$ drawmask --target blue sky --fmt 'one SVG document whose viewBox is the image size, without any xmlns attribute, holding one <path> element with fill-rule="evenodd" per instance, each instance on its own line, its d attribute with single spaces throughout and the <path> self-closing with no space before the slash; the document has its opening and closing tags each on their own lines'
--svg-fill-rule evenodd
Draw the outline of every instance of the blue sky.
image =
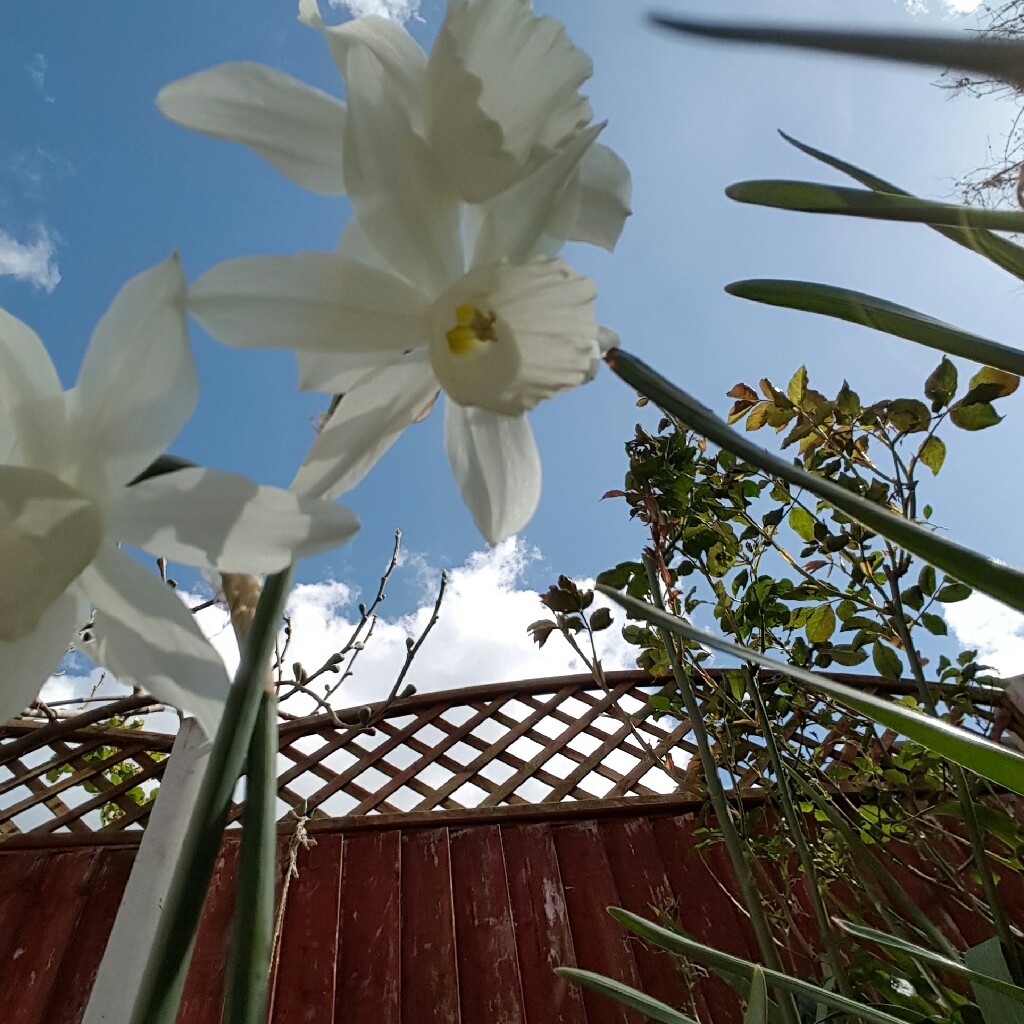
<svg viewBox="0 0 1024 1024">
<path fill-rule="evenodd" d="M 602 140 L 623 155 L 634 175 L 634 212 L 615 255 L 570 246 L 566 258 L 599 284 L 599 318 L 621 334 L 624 344 L 721 411 L 736 380 L 785 379 L 803 361 L 821 390 L 836 390 L 844 377 L 866 398 L 918 393 L 936 354 L 859 328 L 742 302 L 723 293 L 726 282 L 750 276 L 805 277 L 876 293 L 1005 342 L 1016 343 L 1021 300 L 1017 282 L 926 229 L 787 214 L 734 205 L 722 193 L 728 183 L 750 177 L 829 177 L 776 136 L 777 127 L 930 197 L 950 196 L 955 177 L 981 162 L 988 137 L 997 142 L 1015 113 L 1008 103 L 948 99 L 929 72 L 823 57 L 686 42 L 647 27 L 643 15 L 652 5 L 610 0 L 535 0 L 538 10 L 558 16 L 596 64 L 588 91 L 597 118 L 610 120 Z M 0 14 L 0 64 L 5 70 L 5 101 L 0 111 L 0 305 L 29 323 L 44 338 L 66 383 L 72 382 L 93 325 L 125 279 L 179 249 L 191 280 L 222 258 L 333 247 L 349 213 L 346 202 L 307 194 L 242 147 L 194 135 L 161 118 L 153 97 L 169 81 L 226 60 L 261 60 L 339 96 L 342 84 L 319 35 L 299 24 L 289 0 L 98 4 L 6 4 Z M 544 555 L 526 565 L 527 582 L 538 587 L 560 572 L 588 576 L 637 553 L 643 538 L 616 503 L 598 501 L 603 491 L 620 485 L 625 466 L 622 446 L 637 416 L 629 391 L 607 372 L 595 383 L 543 406 L 532 416 L 546 470 L 542 505 L 523 537 Z M 203 389 L 199 411 L 174 448 L 181 455 L 266 482 L 286 485 L 313 437 L 311 421 L 327 400 L 295 391 L 297 376 L 290 354 L 232 352 L 192 326 Z M 385 561 L 396 526 L 429 566 L 460 565 L 483 545 L 459 499 L 443 451 L 440 415 L 409 432 L 347 502 L 361 515 L 365 528 L 352 545 L 302 566 L 300 579 L 370 580 Z M 953 535 L 1019 565 L 1024 559 L 1016 509 L 1023 491 L 1014 470 L 1021 399 L 1006 401 L 1007 423 L 983 436 L 947 436 L 951 451 L 933 502 Z M 973 16 L 953 17 L 942 0 L 915 14 L 898 0 L 733 0 L 729 16 L 939 30 L 974 24 Z M 428 46 L 443 11 L 442 0 L 424 0 L 408 29 Z M 719 0 L 660 1 L 658 10 L 719 17 Z M 35 269 L 35 283 L 13 276 L 11 259 Z M 413 608 L 420 590 L 410 586 L 395 608 Z"/>
</svg>

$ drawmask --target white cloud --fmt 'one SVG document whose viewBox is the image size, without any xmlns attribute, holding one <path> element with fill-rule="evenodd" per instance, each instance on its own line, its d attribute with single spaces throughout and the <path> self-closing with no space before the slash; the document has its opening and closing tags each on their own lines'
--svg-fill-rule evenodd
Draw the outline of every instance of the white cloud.
<svg viewBox="0 0 1024 1024">
<path fill-rule="evenodd" d="M 40 224 L 35 227 L 35 240 L 30 242 L 21 242 L 0 228 L 0 277 L 8 276 L 30 284 L 51 294 L 62 278 L 55 258 L 56 238 L 44 225 Z"/>
<path fill-rule="evenodd" d="M 979 662 L 991 666 L 1000 676 L 1009 677 L 1024 672 L 1024 617 L 985 595 L 976 593 L 965 601 L 944 606 L 944 614 L 958 641 L 966 648 L 977 649 Z"/>
<path fill-rule="evenodd" d="M 46 75 L 49 68 L 49 62 L 44 54 L 38 52 L 33 55 L 32 59 L 26 66 L 25 70 L 46 102 L 55 103 L 55 97 L 50 94 L 46 86 Z"/>
<path fill-rule="evenodd" d="M 416 16 L 421 0 L 329 0 L 330 7 L 343 7 L 349 10 L 353 17 L 371 14 L 404 22 Z"/>
<path fill-rule="evenodd" d="M 940 8 L 949 14 L 968 14 L 977 10 L 984 0 L 939 0 Z M 905 8 L 912 14 L 924 14 L 929 12 L 930 8 L 927 0 L 903 0 Z"/>
<path fill-rule="evenodd" d="M 556 634 L 551 637 L 543 649 L 538 649 L 527 632 L 527 625 L 547 614 L 536 591 L 520 586 L 527 565 L 541 555 L 513 537 L 492 550 L 472 553 L 463 565 L 452 570 L 438 622 L 423 645 L 406 679 L 421 692 L 586 671 L 582 662 Z M 380 700 L 388 693 L 405 659 L 407 637 L 419 637 L 431 616 L 439 574 L 413 558 L 405 566 L 413 565 L 425 584 L 421 603 L 411 614 L 390 618 L 382 614 L 366 647 L 357 657 L 354 674 L 332 700 L 335 707 L 349 707 Z M 299 660 L 309 672 L 317 670 L 348 638 L 358 620 L 359 593 L 343 582 L 329 581 L 295 587 L 287 607 L 292 622 L 292 641 L 287 656 L 288 666 Z M 232 672 L 237 665 L 237 651 L 225 611 L 216 607 L 200 613 L 199 622 Z M 598 635 L 601 661 L 607 670 L 634 667 L 636 654 L 619 635 L 624 614 L 612 611 L 617 624 Z M 296 697 L 287 709 L 296 714 L 314 710 L 310 698 Z M 313 684 L 322 695 L 321 683 L 336 681 L 337 676 L 325 675 Z"/>
<path fill-rule="evenodd" d="M 543 649 L 538 649 L 527 632 L 528 624 L 547 615 L 537 592 L 521 585 L 526 566 L 542 556 L 514 537 L 491 550 L 472 553 L 463 565 L 449 571 L 449 581 L 439 620 L 421 648 L 405 680 L 423 693 L 479 684 L 584 672 L 586 667 L 557 633 L 551 636 Z M 432 613 L 439 573 L 414 556 L 405 562 L 425 583 L 420 605 L 410 614 L 389 618 L 382 613 L 369 640 L 355 662 L 354 674 L 330 701 L 334 707 L 348 708 L 382 700 L 389 692 L 405 659 L 407 638 L 420 636 Z M 286 607 L 292 623 L 292 639 L 286 663 L 301 662 L 311 674 L 348 640 L 359 617 L 358 602 L 367 597 L 345 583 L 331 580 L 296 586 Z M 233 675 L 238 663 L 238 651 L 226 610 L 213 606 L 197 614 L 197 621 Z M 614 625 L 597 635 L 603 667 L 609 671 L 635 667 L 635 650 L 620 637 L 625 614 L 613 607 Z M 42 699 L 52 701 L 89 696 L 102 672 L 73 667 L 47 682 Z M 315 701 L 298 694 L 285 705 L 290 714 L 316 713 Z M 99 693 L 123 696 L 129 691 L 108 678 Z M 147 719 L 147 729 L 175 728 L 175 718 Z M 327 673 L 312 684 L 320 696 L 338 677 Z M 179 596 L 189 605 L 201 604 L 209 595 L 184 592 Z M 598 597 L 592 608 L 608 603 Z M 590 586 L 593 581 L 579 580 L 581 586 Z"/>
</svg>

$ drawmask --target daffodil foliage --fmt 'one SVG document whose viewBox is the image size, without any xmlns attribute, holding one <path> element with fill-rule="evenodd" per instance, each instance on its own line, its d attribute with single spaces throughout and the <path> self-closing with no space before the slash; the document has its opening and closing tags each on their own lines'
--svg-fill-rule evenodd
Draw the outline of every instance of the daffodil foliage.
<svg viewBox="0 0 1024 1024">
<path fill-rule="evenodd" d="M 535 16 L 528 0 L 454 0 L 428 56 L 401 26 L 379 17 L 363 17 L 339 26 L 325 26 L 314 0 L 301 0 L 300 18 L 323 36 L 345 84 L 345 103 L 270 68 L 250 63 L 227 63 L 174 83 L 159 93 L 158 105 L 169 118 L 199 131 L 246 144 L 303 188 L 349 197 L 354 212 L 334 251 L 244 258 L 219 264 L 202 275 L 189 291 L 190 311 L 216 338 L 231 346 L 295 348 L 304 387 L 342 396 L 292 484 L 302 494 L 335 497 L 352 490 L 405 428 L 425 417 L 444 390 L 446 449 L 459 490 L 485 538 L 494 544 L 525 526 L 540 499 L 540 459 L 525 415 L 541 401 L 589 380 L 615 336 L 594 321 L 595 286 L 556 255 L 567 239 L 613 248 L 629 212 L 630 178 L 623 161 L 597 141 L 602 130 L 580 90 L 592 66 L 555 20 Z"/>
</svg>

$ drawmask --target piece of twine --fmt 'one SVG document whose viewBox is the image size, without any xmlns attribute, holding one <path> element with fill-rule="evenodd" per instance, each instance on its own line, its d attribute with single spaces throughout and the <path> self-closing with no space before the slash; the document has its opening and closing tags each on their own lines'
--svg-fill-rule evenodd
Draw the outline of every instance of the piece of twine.
<svg viewBox="0 0 1024 1024">
<path fill-rule="evenodd" d="M 301 814 L 296 813 L 296 824 L 289 842 L 287 864 L 275 922 L 269 970 L 273 971 L 278 956 L 285 913 L 291 881 L 299 876 L 297 861 L 300 847 L 307 850 L 316 845 L 316 841 L 307 831 L 306 824 L 310 819 L 305 813 Z"/>
</svg>

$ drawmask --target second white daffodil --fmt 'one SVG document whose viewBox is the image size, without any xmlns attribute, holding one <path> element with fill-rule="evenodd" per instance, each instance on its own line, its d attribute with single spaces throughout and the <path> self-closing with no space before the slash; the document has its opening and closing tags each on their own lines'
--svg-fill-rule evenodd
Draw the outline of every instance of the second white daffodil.
<svg viewBox="0 0 1024 1024">
<path fill-rule="evenodd" d="M 94 608 L 96 641 L 89 652 L 122 681 L 195 714 L 208 735 L 215 730 L 229 685 L 222 662 L 175 593 L 118 546 L 122 542 L 177 561 L 227 572 L 268 572 L 283 569 L 296 557 L 331 548 L 350 539 L 359 527 L 355 515 L 340 506 L 253 484 L 245 478 L 194 466 L 135 482 L 177 436 L 197 405 L 198 381 L 186 331 L 183 276 L 176 256 L 126 283 L 95 330 L 75 387 L 65 392 L 41 340 L 24 324 L 0 309 L 0 722 L 29 706 Z"/>
</svg>

